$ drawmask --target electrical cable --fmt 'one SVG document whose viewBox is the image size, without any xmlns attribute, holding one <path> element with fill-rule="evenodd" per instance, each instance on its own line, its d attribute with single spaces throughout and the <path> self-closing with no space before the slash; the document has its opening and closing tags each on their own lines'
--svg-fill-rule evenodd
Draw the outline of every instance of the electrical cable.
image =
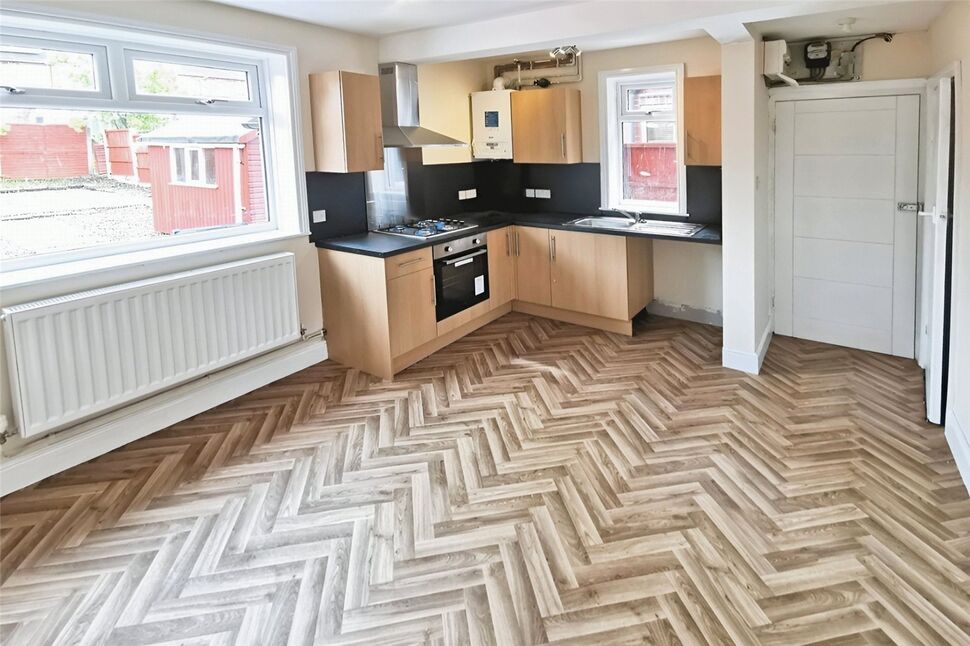
<svg viewBox="0 0 970 646">
<path fill-rule="evenodd" d="M 891 43 L 893 39 L 894 34 L 887 32 L 882 32 L 863 38 L 855 43 L 851 49 L 850 52 L 854 53 L 857 47 L 861 44 L 867 41 L 874 39 L 879 38 L 883 39 L 886 43 Z"/>
</svg>

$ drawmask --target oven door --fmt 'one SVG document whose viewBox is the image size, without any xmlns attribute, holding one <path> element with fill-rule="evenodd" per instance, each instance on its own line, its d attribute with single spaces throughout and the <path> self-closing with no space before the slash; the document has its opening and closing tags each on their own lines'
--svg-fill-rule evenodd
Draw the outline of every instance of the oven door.
<svg viewBox="0 0 970 646">
<path fill-rule="evenodd" d="M 436 317 L 439 322 L 489 298 L 487 247 L 480 247 L 467 253 L 440 259 L 434 261 L 435 281 L 437 298 Z"/>
</svg>

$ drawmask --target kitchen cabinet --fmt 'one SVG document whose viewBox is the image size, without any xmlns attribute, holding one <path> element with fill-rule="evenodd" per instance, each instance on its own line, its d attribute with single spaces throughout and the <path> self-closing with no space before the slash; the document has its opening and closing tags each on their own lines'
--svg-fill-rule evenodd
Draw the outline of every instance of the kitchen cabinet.
<svg viewBox="0 0 970 646">
<path fill-rule="evenodd" d="M 627 261 L 627 238 L 621 236 L 569 231 L 554 231 L 550 233 L 551 257 L 551 303 L 553 307 L 618 319 L 628 318 Z"/>
<path fill-rule="evenodd" d="M 502 306 L 515 298 L 516 288 L 515 258 L 513 254 L 514 232 L 511 226 L 487 232 L 489 280 L 489 302 L 492 309 Z"/>
<path fill-rule="evenodd" d="M 435 310 L 435 282 L 433 268 L 427 267 L 387 281 L 387 292 L 390 356 L 396 357 L 412 350 L 434 339 L 437 335 L 437 324 Z"/>
<path fill-rule="evenodd" d="M 551 305 L 551 279 L 550 275 L 551 251 L 548 229 L 532 227 L 513 226 L 513 241 L 515 257 L 516 295 L 517 300 L 542 305 Z"/>
<path fill-rule="evenodd" d="M 316 171 L 348 173 L 383 169 L 384 160 L 379 82 L 376 75 L 359 74 L 345 71 L 330 71 L 309 75 L 315 167 Z"/>
<path fill-rule="evenodd" d="M 687 77 L 684 81 L 685 158 L 686 165 L 704 165 L 721 166 L 721 76 L 705 76 L 703 77 Z"/>
<path fill-rule="evenodd" d="M 517 296 L 513 306 L 514 310 L 630 335 L 632 331 L 632 318 L 653 299 L 652 241 L 648 238 L 517 226 L 514 230 L 512 246 L 516 267 Z"/>
<path fill-rule="evenodd" d="M 539 163 L 562 164 L 580 163 L 582 159 L 580 100 L 580 90 L 560 86 L 546 89 L 522 90 L 512 93 L 513 161 L 517 163 Z"/>
<path fill-rule="evenodd" d="M 384 378 L 392 378 L 394 374 L 483 325 L 511 311 L 511 300 L 494 304 L 491 298 L 439 322 L 436 315 L 436 286 L 431 247 L 383 258 L 328 249 L 318 249 L 324 321 L 329 356 L 335 361 Z"/>
</svg>

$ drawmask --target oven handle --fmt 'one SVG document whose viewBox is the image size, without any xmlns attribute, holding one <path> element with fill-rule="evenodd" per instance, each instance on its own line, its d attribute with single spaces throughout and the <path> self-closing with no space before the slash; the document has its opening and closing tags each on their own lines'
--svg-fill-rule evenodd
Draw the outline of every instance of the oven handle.
<svg viewBox="0 0 970 646">
<path fill-rule="evenodd" d="M 451 266 L 453 265 L 464 264 L 465 261 L 470 261 L 473 257 L 488 253 L 487 252 L 487 248 L 483 248 L 476 251 L 454 259 L 446 260 L 442 263 L 445 265 Z"/>
</svg>

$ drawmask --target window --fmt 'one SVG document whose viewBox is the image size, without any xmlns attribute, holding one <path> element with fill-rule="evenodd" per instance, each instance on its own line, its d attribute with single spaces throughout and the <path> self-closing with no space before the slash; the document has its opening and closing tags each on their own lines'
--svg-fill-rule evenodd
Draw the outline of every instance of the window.
<svg viewBox="0 0 970 646">
<path fill-rule="evenodd" d="M 216 148 L 190 148 L 174 146 L 170 148 L 170 183 L 217 188 L 216 177 Z"/>
<path fill-rule="evenodd" d="M 685 171 L 683 162 L 681 86 L 682 66 L 605 73 L 600 74 L 601 126 L 601 174 L 602 207 L 608 209 L 686 216 Z"/>
<path fill-rule="evenodd" d="M 273 50 L 151 32 L 4 11 L 0 31 L 0 197 L 0 258 L 4 271 L 161 246 L 258 232 L 302 233 L 305 228 L 301 162 L 293 96 L 291 51 Z"/>
</svg>

